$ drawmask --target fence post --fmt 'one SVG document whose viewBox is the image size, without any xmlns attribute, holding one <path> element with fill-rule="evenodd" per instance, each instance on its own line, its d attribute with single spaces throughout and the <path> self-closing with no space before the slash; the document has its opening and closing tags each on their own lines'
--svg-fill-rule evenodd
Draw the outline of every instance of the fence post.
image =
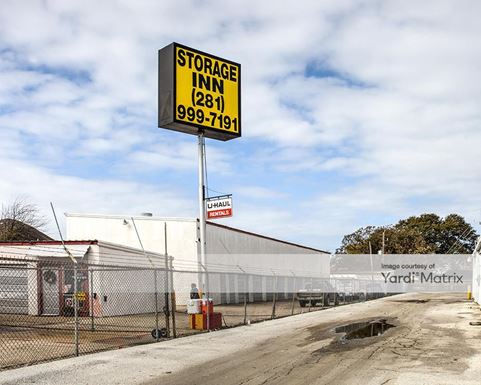
<svg viewBox="0 0 481 385">
<path fill-rule="evenodd" d="M 308 312 L 312 311 L 311 310 L 312 295 L 313 287 L 313 278 L 311 277 L 310 281 L 311 285 L 310 283 L 309 298 L 308 296 L 309 300 L 309 303 Z"/>
<path fill-rule="evenodd" d="M 326 306 L 326 292 L 325 294 L 326 286 L 329 290 L 329 285 L 324 281 L 324 277 L 321 282 L 322 282 L 322 308 L 325 308 Z M 329 302 L 329 297 L 327 297 L 327 301 Z"/>
<path fill-rule="evenodd" d="M 170 287 L 169 283 L 169 279 L 168 262 L 166 262 L 165 276 L 164 277 L 165 281 L 165 285 L 164 290 L 165 290 L 164 299 L 164 303 L 165 303 L 164 307 L 165 323 L 166 323 L 167 337 L 170 337 L 170 308 L 169 287 Z M 167 256 L 164 258 L 168 258 Z"/>
<path fill-rule="evenodd" d="M 334 305 L 333 305 L 334 307 L 337 306 L 337 281 L 338 280 L 334 279 Z"/>
<path fill-rule="evenodd" d="M 247 305 L 249 293 L 248 287 L 249 283 L 249 280 L 247 274 L 244 273 L 245 286 L 244 299 L 244 325 L 247 324 Z"/>
<path fill-rule="evenodd" d="M 292 298 L 291 311 L 291 315 L 295 314 L 294 313 L 295 302 L 296 292 L 296 281 L 297 281 L 294 273 L 291 270 L 291 272 L 293 276 L 293 289 Z"/>
<path fill-rule="evenodd" d="M 362 294 L 364 293 L 361 293 L 362 285 L 361 286 L 361 282 L 358 278 L 357 284 L 358 292 L 358 302 L 362 302 L 363 301 L 362 298 Z"/>
<path fill-rule="evenodd" d="M 365 298 L 365 303 L 368 299 L 368 288 L 366 283 L 364 280 L 364 284 Z"/>
<path fill-rule="evenodd" d="M 165 250 L 164 259 L 165 270 L 164 283 L 165 281 L 164 290 L 165 294 L 164 295 L 164 309 L 167 337 L 170 337 L 170 316 L 169 293 L 169 266 L 168 257 L 169 259 L 167 248 L 168 244 L 167 239 L 167 221 L 164 224 L 164 252 Z"/>
<path fill-rule="evenodd" d="M 94 319 L 94 300 L 93 295 L 94 297 L 93 288 L 93 269 L 90 269 L 90 292 L 89 296 L 90 300 L 90 309 L 91 327 L 91 331 L 93 331 L 95 330 Z"/>
<path fill-rule="evenodd" d="M 176 318 L 175 314 L 176 310 L 176 297 L 174 288 L 173 271 L 173 257 L 169 257 L 169 263 L 170 287 L 171 296 L 170 294 L 171 301 L 172 317 L 172 329 L 173 337 L 175 338 L 177 337 L 176 332 Z"/>
<path fill-rule="evenodd" d="M 237 264 L 238 269 L 243 273 L 244 277 L 244 318 L 243 322 L 245 326 L 247 323 L 247 297 L 249 292 L 248 289 L 248 277 L 245 271 L 238 265 Z"/>
<path fill-rule="evenodd" d="M 356 285 L 357 282 L 356 279 L 351 279 L 351 291 L 352 295 L 351 298 L 351 303 L 358 302 L 358 300 L 356 298 L 357 294 L 358 296 Z"/>
<path fill-rule="evenodd" d="M 159 341 L 159 324 L 158 311 L 158 307 L 157 278 L 157 271 L 154 267 L 154 290 L 155 310 L 155 329 L 156 341 Z"/>
<path fill-rule="evenodd" d="M 73 297 L 74 313 L 74 352 L 75 356 L 79 356 L 79 329 L 78 306 L 78 296 L 77 269 L 77 263 L 74 263 L 73 266 L 74 272 L 73 270 L 74 280 L 74 293 Z"/>
<path fill-rule="evenodd" d="M 278 283 L 277 276 L 274 271 L 273 273 L 274 275 L 274 282 L 273 299 L 272 310 L 271 319 L 274 319 L 276 315 L 276 309 L 277 291 L 277 287 Z"/>
<path fill-rule="evenodd" d="M 352 302 L 356 301 L 358 304 L 360 301 L 360 293 L 358 281 L 358 278 L 354 279 L 353 280 L 353 284 L 352 282 L 353 288 L 353 293 L 358 297 L 355 299 L 353 298 Z"/>
</svg>

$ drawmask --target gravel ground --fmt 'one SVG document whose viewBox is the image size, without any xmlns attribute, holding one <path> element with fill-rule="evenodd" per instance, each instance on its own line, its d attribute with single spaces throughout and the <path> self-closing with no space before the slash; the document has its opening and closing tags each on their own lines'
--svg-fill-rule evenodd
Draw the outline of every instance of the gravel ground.
<svg viewBox="0 0 481 385">
<path fill-rule="evenodd" d="M 0 369 L 36 363 L 73 356 L 75 351 L 74 338 L 74 321 L 73 317 L 14 315 L 0 314 Z M 93 330 L 90 317 L 80 317 L 79 349 L 80 354 L 89 353 L 155 342 L 150 332 L 155 328 L 155 314 L 139 314 L 124 316 L 95 318 Z M 244 323 L 244 305 L 224 305 L 216 306 L 215 310 L 223 313 L 223 327 L 237 326 Z M 272 303 L 264 302 L 262 303 L 249 303 L 247 307 L 247 320 L 253 323 L 272 318 Z M 280 317 L 312 311 L 320 310 L 320 307 L 300 308 L 298 301 L 277 301 L 275 316 Z M 190 330 L 189 319 L 184 307 L 179 306 L 176 316 L 177 336 L 183 336 L 200 333 L 200 331 Z M 165 315 L 159 314 L 159 328 L 165 327 Z"/>
<path fill-rule="evenodd" d="M 479 384 L 481 376 L 481 327 L 468 325 L 470 321 L 481 321 L 481 313 L 478 306 L 464 300 L 462 295 L 432 294 L 406 294 L 363 303 L 349 305 L 211 333 L 206 333 L 161 343 L 96 354 L 7 371 L 0 372 L 0 384 L 77 384 L 142 384 L 146 385 L 233 384 L 251 385 L 256 384 L 400 384 Z M 394 326 L 381 335 L 361 339 L 343 340 L 343 333 L 336 333 L 336 327 L 356 322 L 369 321 L 382 318 Z"/>
</svg>

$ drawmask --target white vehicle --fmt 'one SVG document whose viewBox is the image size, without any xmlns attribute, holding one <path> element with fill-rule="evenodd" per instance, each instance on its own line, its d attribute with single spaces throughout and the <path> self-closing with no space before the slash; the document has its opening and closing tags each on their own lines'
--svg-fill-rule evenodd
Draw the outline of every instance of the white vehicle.
<svg viewBox="0 0 481 385">
<path fill-rule="evenodd" d="M 343 293 L 336 293 L 335 288 L 331 285 L 329 281 L 316 280 L 311 283 L 306 284 L 304 289 L 298 290 L 297 294 L 297 298 L 301 307 L 304 307 L 308 305 L 313 306 L 319 305 L 322 306 L 335 306 L 339 304 L 340 298 L 342 301 Z"/>
</svg>

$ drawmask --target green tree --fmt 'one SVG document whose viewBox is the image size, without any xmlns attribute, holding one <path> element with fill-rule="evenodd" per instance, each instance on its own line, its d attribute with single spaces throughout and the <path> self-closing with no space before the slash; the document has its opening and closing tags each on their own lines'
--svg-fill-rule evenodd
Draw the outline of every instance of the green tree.
<svg viewBox="0 0 481 385">
<path fill-rule="evenodd" d="M 472 253 L 475 246 L 475 243 L 478 235 L 472 226 L 465 221 L 463 217 L 457 214 L 449 214 L 444 220 L 440 227 L 441 227 L 440 233 L 443 235 L 439 244 L 439 253 Z"/>
<path fill-rule="evenodd" d="M 343 254 L 364 254 L 369 253 L 369 243 L 371 243 L 373 253 L 377 253 L 382 247 L 383 233 L 385 238 L 385 254 L 407 254 L 436 253 L 440 254 L 453 253 L 472 253 L 477 236 L 473 227 L 461 216 L 457 214 L 451 214 L 443 218 L 435 214 L 430 213 L 411 217 L 401 220 L 396 225 L 381 227 L 369 226 L 361 228 L 351 234 L 346 235 L 343 239 L 340 247 L 337 252 Z"/>
<path fill-rule="evenodd" d="M 337 251 L 337 253 L 346 254 L 369 254 L 369 243 L 376 228 L 375 226 L 368 226 L 360 228 L 353 233 L 347 235 L 343 238 L 341 247 Z"/>
</svg>

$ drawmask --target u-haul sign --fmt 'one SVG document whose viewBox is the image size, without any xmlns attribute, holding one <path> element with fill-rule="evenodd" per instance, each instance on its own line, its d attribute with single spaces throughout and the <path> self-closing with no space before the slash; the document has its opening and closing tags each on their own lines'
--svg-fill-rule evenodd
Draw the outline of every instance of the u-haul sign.
<svg viewBox="0 0 481 385">
<path fill-rule="evenodd" d="M 223 218 L 232 216 L 232 196 L 231 195 L 227 196 L 223 196 L 208 198 L 206 201 L 206 207 L 207 219 L 212 219 Z"/>
</svg>

